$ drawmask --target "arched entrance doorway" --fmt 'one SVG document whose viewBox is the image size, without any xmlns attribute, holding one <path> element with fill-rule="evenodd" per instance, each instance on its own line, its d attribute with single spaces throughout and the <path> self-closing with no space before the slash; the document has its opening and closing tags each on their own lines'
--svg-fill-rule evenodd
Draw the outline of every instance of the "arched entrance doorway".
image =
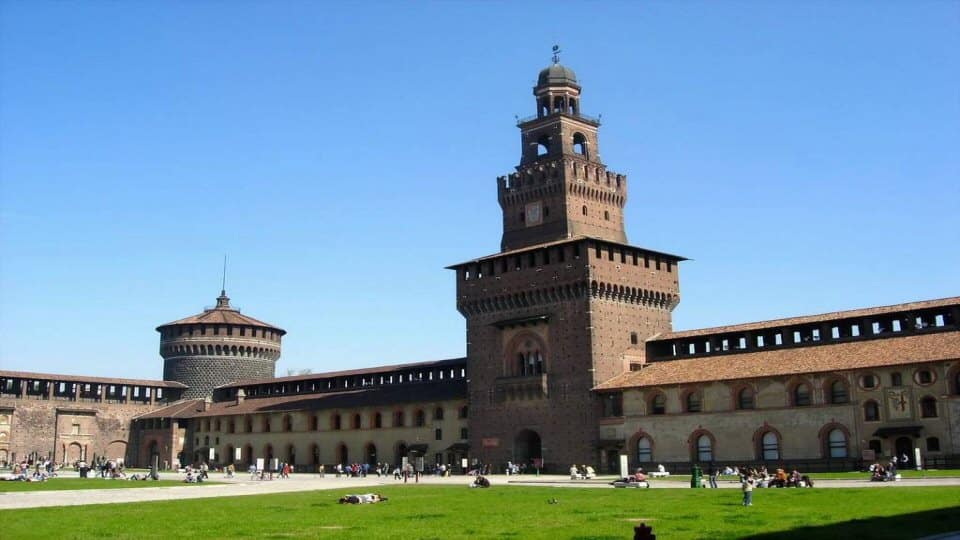
<svg viewBox="0 0 960 540">
<path fill-rule="evenodd" d="M 366 463 L 373 465 L 377 465 L 377 448 L 373 443 L 369 443 L 366 447 Z"/>
<path fill-rule="evenodd" d="M 898 459 L 899 467 L 904 468 L 908 466 L 913 459 L 913 442 L 911 438 L 907 437 L 898 437 L 895 442 L 895 446 L 896 458 Z M 901 461 L 906 454 L 908 461 L 906 462 Z"/>
<path fill-rule="evenodd" d="M 397 465 L 401 464 L 404 457 L 407 457 L 408 453 L 408 445 L 404 442 L 398 442 L 396 448 L 396 455 L 395 464 Z"/>
<path fill-rule="evenodd" d="M 542 450 L 541 439 L 538 433 L 534 431 L 525 429 L 519 432 L 514 441 L 514 459 L 516 463 L 525 464 L 531 464 L 536 460 L 542 460 Z"/>
<path fill-rule="evenodd" d="M 345 465 L 350 465 L 349 458 L 348 448 L 345 444 L 341 443 L 338 447 L 337 454 L 338 459 L 338 463 Z"/>
</svg>

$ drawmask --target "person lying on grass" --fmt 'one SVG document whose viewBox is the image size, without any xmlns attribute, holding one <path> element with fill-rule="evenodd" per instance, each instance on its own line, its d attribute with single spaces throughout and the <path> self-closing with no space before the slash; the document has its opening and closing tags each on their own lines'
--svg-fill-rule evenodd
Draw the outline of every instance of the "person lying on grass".
<svg viewBox="0 0 960 540">
<path fill-rule="evenodd" d="M 341 504 L 370 504 L 389 500 L 385 497 L 384 497 L 377 493 L 368 493 L 366 494 L 352 494 L 341 497 L 338 502 Z"/>
</svg>

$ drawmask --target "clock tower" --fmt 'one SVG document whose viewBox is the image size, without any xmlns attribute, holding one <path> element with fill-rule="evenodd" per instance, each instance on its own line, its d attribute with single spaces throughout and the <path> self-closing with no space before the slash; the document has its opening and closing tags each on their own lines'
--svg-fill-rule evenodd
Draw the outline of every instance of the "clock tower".
<svg viewBox="0 0 960 540">
<path fill-rule="evenodd" d="M 608 170 L 600 158 L 598 139 L 599 120 L 582 114 L 580 108 L 581 88 L 573 71 L 559 63 L 555 54 L 555 62 L 540 72 L 533 91 L 538 114 L 519 120 L 518 125 L 521 131 L 521 158 L 515 172 L 498 179 L 498 199 L 503 212 L 503 232 L 501 247 L 503 251 L 578 236 L 588 236 L 620 242 L 626 242 L 622 212 L 626 201 L 626 176 Z"/>
<path fill-rule="evenodd" d="M 600 466 L 614 463 L 625 439 L 622 433 L 606 433 L 602 417 L 619 414 L 615 404 L 601 403 L 591 390 L 598 384 L 642 364 L 646 338 L 671 330 L 671 312 L 679 301 L 678 264 L 684 258 L 626 244 L 623 210 L 626 201 L 627 177 L 609 170 L 600 158 L 598 144 L 599 121 L 581 113 L 581 89 L 574 71 L 560 64 L 556 54 L 553 63 L 540 72 L 534 90 L 536 115 L 518 121 L 522 144 L 520 162 L 513 173 L 497 178 L 499 204 L 504 212 L 501 252 L 449 267 L 457 272 L 457 308 L 466 317 L 469 384 L 470 456 L 499 467 L 508 461 L 564 472 L 572 463 Z"/>
</svg>

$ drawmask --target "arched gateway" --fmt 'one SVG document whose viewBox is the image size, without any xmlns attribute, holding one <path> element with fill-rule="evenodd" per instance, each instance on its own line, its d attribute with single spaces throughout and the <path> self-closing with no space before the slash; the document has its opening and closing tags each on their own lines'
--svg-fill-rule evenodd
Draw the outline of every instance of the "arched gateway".
<svg viewBox="0 0 960 540">
<path fill-rule="evenodd" d="M 513 455 L 516 463 L 525 464 L 531 464 L 536 460 L 542 460 L 542 450 L 541 439 L 538 433 L 528 429 L 524 429 L 517 433 L 514 442 L 514 448 Z"/>
</svg>

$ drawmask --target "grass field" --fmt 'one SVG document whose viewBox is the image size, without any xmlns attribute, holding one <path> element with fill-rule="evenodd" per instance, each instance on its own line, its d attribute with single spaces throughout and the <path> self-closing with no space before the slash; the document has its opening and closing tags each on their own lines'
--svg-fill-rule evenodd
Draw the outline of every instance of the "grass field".
<svg viewBox="0 0 960 540">
<path fill-rule="evenodd" d="M 205 486 L 208 482 L 201 484 L 187 484 L 180 481 L 172 480 L 146 481 L 108 480 L 97 478 L 80 479 L 74 478 L 54 478 L 44 482 L 0 481 L 0 493 L 7 492 L 47 491 L 68 490 L 109 489 L 117 489 L 178 486 Z"/>
<path fill-rule="evenodd" d="M 243 497 L 0 511 L 4 538 L 173 538 L 191 536 L 210 538 L 347 538 L 446 539 L 450 538 L 631 539 L 634 525 L 647 521 L 660 539 L 721 538 L 839 538 L 904 539 L 960 529 L 960 488 L 919 487 L 812 490 L 757 490 L 752 508 L 742 507 L 738 490 L 622 490 L 500 486 L 485 490 L 426 485 L 386 487 L 379 491 L 390 499 L 378 505 L 339 505 L 336 500 L 348 490 L 335 490 Z"/>
</svg>

